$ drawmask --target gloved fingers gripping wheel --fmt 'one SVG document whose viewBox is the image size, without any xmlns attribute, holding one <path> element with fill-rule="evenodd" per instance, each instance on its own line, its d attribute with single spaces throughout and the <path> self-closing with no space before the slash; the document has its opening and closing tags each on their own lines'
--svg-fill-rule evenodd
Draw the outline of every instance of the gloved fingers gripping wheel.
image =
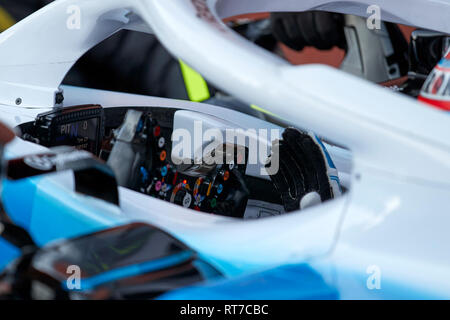
<svg viewBox="0 0 450 320">
<path fill-rule="evenodd" d="M 287 212 L 293 211 L 301 209 L 300 203 L 305 196 L 311 198 L 314 193 L 318 194 L 322 202 L 333 198 L 340 193 L 338 188 L 333 188 L 331 181 L 331 174 L 336 171 L 333 164 L 328 161 L 326 151 L 321 143 L 315 135 L 302 132 L 294 128 L 287 128 L 282 135 L 282 140 L 274 142 L 279 144 L 277 149 L 275 146 L 272 150 L 277 150 L 277 153 L 272 153 L 270 162 L 266 166 L 269 175 L 281 197 L 284 207 Z M 273 161 L 279 161 L 279 166 L 272 166 Z"/>
<path fill-rule="evenodd" d="M 309 46 L 315 47 L 322 50 L 327 50 L 337 46 L 344 49 L 346 45 L 344 30 L 344 22 L 343 15 L 321 11 L 308 11 L 310 12 L 288 13 L 272 13 L 270 19 L 273 32 L 276 39 L 295 51 L 301 51 L 304 47 Z"/>
</svg>

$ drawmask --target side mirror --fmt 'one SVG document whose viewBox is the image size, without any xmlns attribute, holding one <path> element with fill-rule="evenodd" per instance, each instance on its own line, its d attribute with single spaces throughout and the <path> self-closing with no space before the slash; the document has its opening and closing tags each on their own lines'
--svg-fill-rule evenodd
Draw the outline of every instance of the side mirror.
<svg viewBox="0 0 450 320">
<path fill-rule="evenodd" d="M 198 257 L 197 253 L 178 240 L 161 230 L 150 225 L 139 223 L 135 223 L 104 230 L 72 239 L 64 240 L 42 248 L 33 254 L 25 255 L 21 259 L 10 265 L 0 277 L 3 287 L 9 289 L 2 292 L 0 284 L 0 298 L 60 300 L 73 299 L 91 300 L 102 299 L 152 299 L 170 290 L 201 282 L 211 278 L 221 277 L 221 273 Z"/>
</svg>

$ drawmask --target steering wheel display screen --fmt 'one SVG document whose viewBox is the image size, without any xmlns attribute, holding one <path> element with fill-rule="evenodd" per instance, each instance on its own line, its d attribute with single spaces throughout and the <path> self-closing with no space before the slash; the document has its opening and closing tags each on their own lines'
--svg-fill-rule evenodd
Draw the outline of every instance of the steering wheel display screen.
<svg viewBox="0 0 450 320">
<path fill-rule="evenodd" d="M 57 109 L 44 113 L 38 115 L 34 122 L 25 124 L 20 127 L 23 139 L 37 143 L 47 147 L 64 146 L 70 146 L 77 149 L 89 151 L 95 155 L 99 153 L 104 131 L 104 113 L 103 108 L 99 105 L 82 105 Z"/>
<path fill-rule="evenodd" d="M 98 136 L 100 120 L 99 118 L 93 118 L 69 123 L 57 125 L 55 129 L 53 138 L 52 145 L 56 146 L 61 145 L 68 145 L 76 147 L 74 148 L 90 151 L 94 153 L 97 147 Z"/>
</svg>

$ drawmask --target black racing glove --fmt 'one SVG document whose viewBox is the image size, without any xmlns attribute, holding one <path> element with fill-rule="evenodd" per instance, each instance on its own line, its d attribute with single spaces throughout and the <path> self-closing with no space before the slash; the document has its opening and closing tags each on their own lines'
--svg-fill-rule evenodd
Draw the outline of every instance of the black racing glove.
<svg viewBox="0 0 450 320">
<path fill-rule="evenodd" d="M 307 46 L 311 46 L 321 50 L 328 50 L 335 46 L 345 49 L 346 45 L 344 30 L 344 19 L 343 15 L 335 13 L 330 13 L 322 11 L 311 11 L 307 12 L 283 13 L 272 13 L 270 18 L 273 33 L 277 40 L 281 42 L 290 48 L 299 51 Z"/>
</svg>

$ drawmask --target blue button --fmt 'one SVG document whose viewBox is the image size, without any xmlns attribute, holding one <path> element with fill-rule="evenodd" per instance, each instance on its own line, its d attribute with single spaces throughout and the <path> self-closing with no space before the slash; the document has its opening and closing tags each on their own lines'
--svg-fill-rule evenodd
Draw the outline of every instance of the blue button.
<svg viewBox="0 0 450 320">
<path fill-rule="evenodd" d="M 141 131 L 143 128 L 143 123 L 142 119 L 141 119 L 138 124 L 136 131 L 138 132 L 142 132 Z"/>
<path fill-rule="evenodd" d="M 140 170 L 142 178 L 142 180 L 144 183 L 147 182 L 148 178 L 148 174 L 147 170 L 143 167 L 141 167 Z"/>
<path fill-rule="evenodd" d="M 164 178 L 166 176 L 168 172 L 168 168 L 165 166 L 161 168 L 161 174 Z"/>
<path fill-rule="evenodd" d="M 222 193 L 223 189 L 223 185 L 221 184 L 220 183 L 217 187 L 217 193 L 220 194 Z"/>
</svg>

